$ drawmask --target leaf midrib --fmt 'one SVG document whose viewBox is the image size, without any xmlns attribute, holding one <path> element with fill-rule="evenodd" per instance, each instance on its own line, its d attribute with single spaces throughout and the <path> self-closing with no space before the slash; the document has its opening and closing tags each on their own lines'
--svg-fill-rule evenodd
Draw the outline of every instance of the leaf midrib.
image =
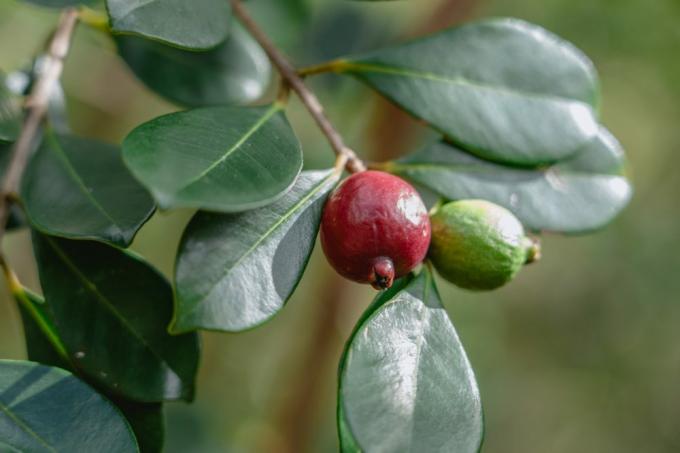
<svg viewBox="0 0 680 453">
<path fill-rule="evenodd" d="M 584 100 L 555 95 L 548 95 L 490 85 L 461 77 L 452 78 L 429 72 L 423 72 L 404 68 L 392 67 L 386 65 L 362 63 L 351 61 L 344 61 L 336 66 L 339 72 L 357 72 L 374 73 L 407 77 L 418 79 L 423 79 L 478 89 L 486 90 L 504 94 L 518 96 L 545 101 L 560 102 L 578 102 L 587 105 L 592 108 L 591 104 Z"/>
<path fill-rule="evenodd" d="M 183 184 L 183 185 L 176 190 L 177 194 L 188 189 L 189 187 L 198 182 L 205 177 L 227 159 L 231 155 L 240 148 L 251 137 L 276 113 L 282 108 L 277 102 L 267 109 L 264 113 L 242 137 L 228 149 L 227 149 L 223 155 L 199 174 Z"/>
<path fill-rule="evenodd" d="M 51 131 L 46 134 L 49 142 L 51 144 L 50 149 L 54 150 L 56 155 L 62 162 L 68 174 L 74 181 L 79 189 L 98 211 L 118 229 L 119 233 L 124 234 L 123 229 L 118 223 L 103 207 L 87 188 L 84 182 L 73 166 L 66 153 L 53 132 Z"/>
<path fill-rule="evenodd" d="M 325 186 L 328 181 L 336 175 L 334 172 L 323 178 L 306 196 L 300 200 L 283 216 L 276 222 L 250 247 L 239 257 L 235 263 L 224 268 L 222 276 L 216 280 L 205 294 L 184 316 L 188 316 L 192 314 L 207 301 L 214 290 L 227 276 L 232 270 L 236 268 L 263 242 L 267 239 L 295 213 Z"/>
<path fill-rule="evenodd" d="M 472 173 L 476 173 L 493 174 L 499 171 L 505 172 L 510 171 L 524 174 L 539 175 L 543 177 L 550 172 L 572 176 L 595 177 L 625 177 L 622 175 L 614 173 L 579 171 L 574 171 L 562 168 L 552 168 L 555 166 L 550 166 L 545 169 L 522 169 L 509 167 L 501 169 L 492 169 L 486 168 L 482 165 L 472 164 L 451 164 L 440 162 L 442 163 L 393 163 L 389 169 L 390 172 L 401 173 L 411 170 L 426 169 L 431 169 L 443 171 L 460 172 L 466 171 Z"/>
<path fill-rule="evenodd" d="M 169 362 L 156 352 L 141 334 L 138 333 L 122 314 L 117 311 L 114 304 L 104 295 L 97 289 L 96 285 L 87 278 L 76 266 L 72 261 L 50 237 L 42 236 L 71 272 L 83 283 L 84 287 L 94 295 L 96 299 L 100 301 L 109 311 L 123 326 L 134 337 L 155 357 L 178 377 L 181 382 L 183 380 L 179 374 L 173 369 Z"/>
<path fill-rule="evenodd" d="M 0 410 L 21 429 L 35 439 L 44 446 L 51 452 L 57 453 L 58 450 L 52 446 L 36 432 L 30 428 L 31 427 L 13 413 L 10 408 L 0 401 Z"/>
</svg>

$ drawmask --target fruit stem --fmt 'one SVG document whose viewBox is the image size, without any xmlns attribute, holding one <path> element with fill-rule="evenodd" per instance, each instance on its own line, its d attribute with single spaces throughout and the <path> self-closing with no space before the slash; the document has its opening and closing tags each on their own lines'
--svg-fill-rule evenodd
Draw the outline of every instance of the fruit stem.
<svg viewBox="0 0 680 453">
<path fill-rule="evenodd" d="M 348 158 L 345 167 L 351 173 L 363 171 L 367 168 L 357 156 L 353 150 L 346 145 L 340 134 L 332 124 L 326 115 L 320 102 L 314 93 L 307 88 L 295 69 L 283 55 L 274 45 L 269 38 L 247 12 L 240 0 L 231 0 L 233 13 L 261 46 L 281 76 L 299 97 L 327 139 L 336 155 L 344 155 Z"/>
<path fill-rule="evenodd" d="M 340 59 L 328 61 L 323 63 L 302 68 L 298 69 L 297 72 L 298 75 L 303 78 L 308 76 L 315 75 L 332 72 L 336 73 L 341 72 L 346 68 L 346 62 Z"/>
<path fill-rule="evenodd" d="M 526 257 L 525 264 L 531 264 L 540 260 L 542 256 L 541 243 L 539 237 L 526 237 Z"/>
</svg>

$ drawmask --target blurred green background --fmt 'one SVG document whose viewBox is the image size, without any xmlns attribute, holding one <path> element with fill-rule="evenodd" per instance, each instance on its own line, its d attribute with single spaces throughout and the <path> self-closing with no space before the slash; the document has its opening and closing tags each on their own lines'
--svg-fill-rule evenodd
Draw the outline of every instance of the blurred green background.
<svg viewBox="0 0 680 453">
<path fill-rule="evenodd" d="M 604 121 L 626 148 L 636 192 L 630 207 L 606 230 L 584 237 L 545 237 L 543 261 L 525 269 L 513 283 L 494 293 L 476 294 L 461 291 L 443 283 L 439 286 L 477 374 L 487 422 L 484 452 L 680 452 L 680 175 L 680 3 L 676 0 L 409 0 L 390 2 L 310 1 L 298 12 L 284 15 L 281 0 L 251 0 L 247 3 L 277 42 L 300 64 L 309 64 L 340 55 L 376 47 L 477 17 L 514 16 L 533 21 L 572 41 L 593 59 L 602 77 Z M 335 412 L 336 368 L 343 342 L 372 296 L 372 290 L 336 278 L 317 248 L 301 286 L 282 313 L 268 324 L 242 335 L 205 334 L 197 400 L 193 405 L 167 405 L 167 452 L 336 451 Z M 119 142 L 135 125 L 176 108 L 145 89 L 116 56 L 108 37 L 81 25 L 63 77 L 71 126 L 79 134 Z M 429 135 L 418 125 L 354 81 L 329 75 L 310 81 L 350 144 L 368 159 L 385 159 L 414 149 Z M 0 1 L 0 69 L 9 71 L 27 66 L 55 23 L 57 13 L 11 0 Z M 171 277 L 177 242 L 191 212 L 158 213 L 140 234 L 133 247 Z M 329 148 L 297 101 L 289 108 L 292 122 L 303 143 L 307 168 L 328 166 L 332 160 Z M 0 358 L 25 357 L 19 313 L 3 289 L 0 301 Z M 4 244 L 23 281 L 38 289 L 27 232 L 10 233 Z M 327 313 L 333 306 L 339 309 L 334 320 Z"/>
</svg>

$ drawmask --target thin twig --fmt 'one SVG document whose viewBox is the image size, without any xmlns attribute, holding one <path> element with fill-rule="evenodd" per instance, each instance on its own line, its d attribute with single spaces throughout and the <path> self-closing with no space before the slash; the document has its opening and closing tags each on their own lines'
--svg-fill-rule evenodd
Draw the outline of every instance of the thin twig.
<svg viewBox="0 0 680 453">
<path fill-rule="evenodd" d="M 21 179 L 39 132 L 41 124 L 47 112 L 50 95 L 61 75 L 64 62 L 69 50 L 72 36 L 78 19 L 77 9 L 71 8 L 64 10 L 54 33 L 48 45 L 40 75 L 26 101 L 27 112 L 21 132 L 12 150 L 12 155 L 1 187 L 0 206 L 0 242 L 4 235 L 8 218 L 13 195 L 18 189 Z"/>
<path fill-rule="evenodd" d="M 347 155 L 346 169 L 352 173 L 365 170 L 365 166 L 352 150 L 346 146 L 340 134 L 334 127 L 325 114 L 322 106 L 315 94 L 306 87 L 302 79 L 294 68 L 253 20 L 242 4 L 240 0 L 231 0 L 233 11 L 235 15 L 262 47 L 282 77 L 299 97 L 326 137 L 334 151 L 338 155 Z"/>
</svg>

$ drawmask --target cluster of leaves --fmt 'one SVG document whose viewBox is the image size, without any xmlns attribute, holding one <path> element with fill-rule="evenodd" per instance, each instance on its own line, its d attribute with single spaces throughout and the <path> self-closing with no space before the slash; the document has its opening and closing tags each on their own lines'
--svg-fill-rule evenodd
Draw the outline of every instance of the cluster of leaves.
<svg viewBox="0 0 680 453">
<path fill-rule="evenodd" d="M 198 329 L 238 332 L 256 327 L 276 314 L 291 296 L 303 274 L 314 245 L 325 198 L 341 178 L 338 170 L 303 171 L 302 148 L 287 120 L 283 102 L 244 107 L 264 94 L 272 72 L 263 50 L 231 18 L 227 0 L 107 1 L 109 29 L 124 62 L 151 90 L 189 109 L 156 118 L 134 129 L 119 147 L 61 132 L 48 125 L 23 179 L 19 197 L 31 229 L 44 298 L 20 287 L 13 290 L 22 308 L 29 359 L 68 370 L 91 384 L 104 398 L 67 372 L 28 362 L 0 361 L 0 407 L 8 423 L 0 424 L 0 445 L 13 449 L 84 450 L 159 451 L 162 447 L 162 402 L 192 399 L 199 356 Z M 632 189 L 623 174 L 624 158 L 619 144 L 598 121 L 599 84 L 591 62 L 573 46 L 541 28 L 516 20 L 499 19 L 470 24 L 402 45 L 328 63 L 327 70 L 356 77 L 441 133 L 441 139 L 398 161 L 383 164 L 383 169 L 418 183 L 446 199 L 483 198 L 511 209 L 529 230 L 578 233 L 604 226 L 627 203 Z M 406 277 L 378 296 L 356 326 L 340 363 L 338 425 L 342 451 L 477 451 L 483 436 L 481 405 L 473 373 L 450 318 L 443 308 L 430 271 L 426 267 L 416 276 Z M 188 207 L 198 210 L 185 231 L 178 252 L 173 286 L 144 260 L 125 249 L 155 210 Z M 0 84 L 0 163 L 4 164 L 21 125 L 20 100 L 2 80 Z M 92 3 L 80 0 L 29 0 L 47 6 Z"/>
</svg>

